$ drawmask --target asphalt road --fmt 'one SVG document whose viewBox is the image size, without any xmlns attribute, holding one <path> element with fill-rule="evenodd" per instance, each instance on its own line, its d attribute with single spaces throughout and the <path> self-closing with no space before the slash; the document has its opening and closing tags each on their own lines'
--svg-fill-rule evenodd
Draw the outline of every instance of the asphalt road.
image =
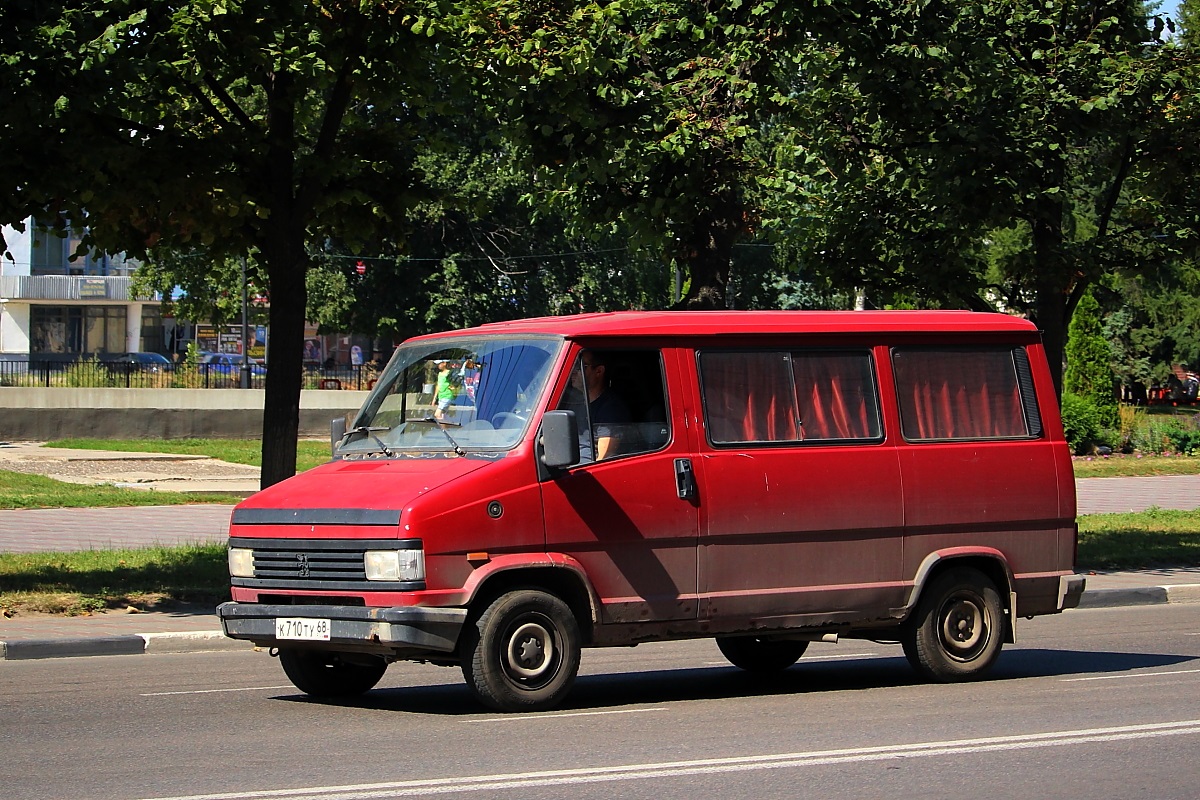
<svg viewBox="0 0 1200 800">
<path fill-rule="evenodd" d="M 0 662 L 0 798 L 209 799 L 450 797 L 455 798 L 681 798 L 921 798 L 1196 798 L 1200 773 L 1200 604 L 1078 611 L 1022 623 L 1019 645 L 1008 647 L 989 681 L 942 686 L 918 684 L 897 647 L 855 642 L 812 646 L 800 665 L 775 678 L 754 677 L 724 664 L 711 640 L 585 652 L 583 672 L 566 708 L 546 715 L 497 715 L 476 706 L 452 668 L 394 664 L 378 689 L 348 706 L 309 701 L 290 687 L 275 661 L 262 651 Z"/>
</svg>

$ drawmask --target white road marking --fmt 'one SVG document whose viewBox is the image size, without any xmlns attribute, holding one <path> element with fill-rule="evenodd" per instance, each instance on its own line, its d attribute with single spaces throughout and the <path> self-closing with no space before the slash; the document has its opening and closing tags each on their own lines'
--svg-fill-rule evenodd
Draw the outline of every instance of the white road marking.
<svg viewBox="0 0 1200 800">
<path fill-rule="evenodd" d="M 378 800 L 389 798 L 598 783 L 696 775 L 746 772 L 823 765 L 872 762 L 903 758 L 946 756 L 958 757 L 964 754 L 1029 749 L 1200 734 L 1200 718 L 1184 721 L 956 740 L 845 749 L 667 762 L 657 762 L 616 766 L 440 778 L 368 784 L 325 786 L 152 798 L 145 800 L 267 800 L 271 798 L 287 798 L 291 800 Z"/>
<path fill-rule="evenodd" d="M 1061 682 L 1079 682 L 1123 679 L 1140 678 L 1171 675 L 1191 674 L 1200 673 L 1200 669 L 1192 669 L 1190 670 L 1162 671 L 1163 672 L 1141 672 L 1117 675 L 1096 676 L 1080 678 L 1066 679 L 1061 679 Z"/>
<path fill-rule="evenodd" d="M 562 713 L 510 715 L 502 717 L 493 717 L 473 720 L 469 720 L 470 723 L 496 723 L 526 721 L 544 721 L 575 717 L 645 713 L 667 711 L 666 707 L 650 707 L 638 709 L 625 709 L 584 712 L 568 712 Z"/>
<path fill-rule="evenodd" d="M 289 689 L 294 687 L 288 685 L 253 687 L 227 688 L 204 690 L 172 691 L 168 692 L 144 693 L 139 696 L 148 697 L 217 693 L 236 692 L 243 692 L 269 690 Z"/>
</svg>

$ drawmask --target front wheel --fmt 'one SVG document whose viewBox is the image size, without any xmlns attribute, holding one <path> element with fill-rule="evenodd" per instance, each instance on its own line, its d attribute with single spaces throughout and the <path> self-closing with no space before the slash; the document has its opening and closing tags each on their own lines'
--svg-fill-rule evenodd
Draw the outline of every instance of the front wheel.
<svg viewBox="0 0 1200 800">
<path fill-rule="evenodd" d="M 936 578 L 925 591 L 903 633 L 902 640 L 905 654 L 913 668 L 924 678 L 939 682 L 949 682 L 974 679 L 982 676 L 998 658 L 1003 642 L 1003 610 L 999 594 L 992 581 L 977 569 L 961 567 L 946 572 Z"/>
<path fill-rule="evenodd" d="M 373 688 L 383 676 L 388 664 L 380 658 L 358 657 L 351 661 L 347 659 L 352 657 L 334 652 L 287 649 L 280 649 L 279 654 L 280 663 L 287 677 L 298 689 L 314 697 L 348 697 L 362 694 Z"/>
<path fill-rule="evenodd" d="M 536 711 L 555 708 L 568 693 L 575 679 L 580 660 L 580 635 L 577 621 L 568 606 L 558 597 L 537 590 L 525 589 L 506 593 L 491 603 L 475 621 L 464 630 L 462 669 L 467 684 L 483 703 L 500 711 Z"/>
</svg>

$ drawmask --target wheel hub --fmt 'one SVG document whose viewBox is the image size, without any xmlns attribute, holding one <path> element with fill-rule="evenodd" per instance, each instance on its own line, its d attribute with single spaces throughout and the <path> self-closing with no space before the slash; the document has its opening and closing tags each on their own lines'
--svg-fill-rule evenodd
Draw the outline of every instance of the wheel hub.
<svg viewBox="0 0 1200 800">
<path fill-rule="evenodd" d="M 967 660 L 977 655 L 986 644 L 988 627 L 984 609 L 980 605 L 968 598 L 958 597 L 950 601 L 944 609 L 941 628 L 941 637 L 947 652 L 953 657 L 960 659 Z"/>
<path fill-rule="evenodd" d="M 542 626 L 531 621 L 516 627 L 509 639 L 509 645 L 506 649 L 505 663 L 508 670 L 514 677 L 524 680 L 536 679 L 552 667 L 555 653 L 552 635 Z"/>
</svg>

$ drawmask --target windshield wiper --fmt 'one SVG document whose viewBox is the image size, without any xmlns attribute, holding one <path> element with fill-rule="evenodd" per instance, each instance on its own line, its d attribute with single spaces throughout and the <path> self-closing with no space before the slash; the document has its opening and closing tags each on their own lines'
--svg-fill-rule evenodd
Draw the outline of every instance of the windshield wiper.
<svg viewBox="0 0 1200 800">
<path fill-rule="evenodd" d="M 440 420 L 431 416 L 421 419 L 422 422 L 436 425 L 450 443 L 456 455 L 465 456 L 466 452 L 449 433 L 445 427 L 462 427 L 461 423 L 451 422 Z"/>
<path fill-rule="evenodd" d="M 389 457 L 394 457 L 395 453 L 376 435 L 376 432 L 388 431 L 392 429 L 388 426 L 359 426 L 349 430 L 344 434 L 339 442 L 339 447 L 351 436 L 355 434 L 364 434 L 371 437 L 379 446 L 383 453 Z"/>
</svg>

